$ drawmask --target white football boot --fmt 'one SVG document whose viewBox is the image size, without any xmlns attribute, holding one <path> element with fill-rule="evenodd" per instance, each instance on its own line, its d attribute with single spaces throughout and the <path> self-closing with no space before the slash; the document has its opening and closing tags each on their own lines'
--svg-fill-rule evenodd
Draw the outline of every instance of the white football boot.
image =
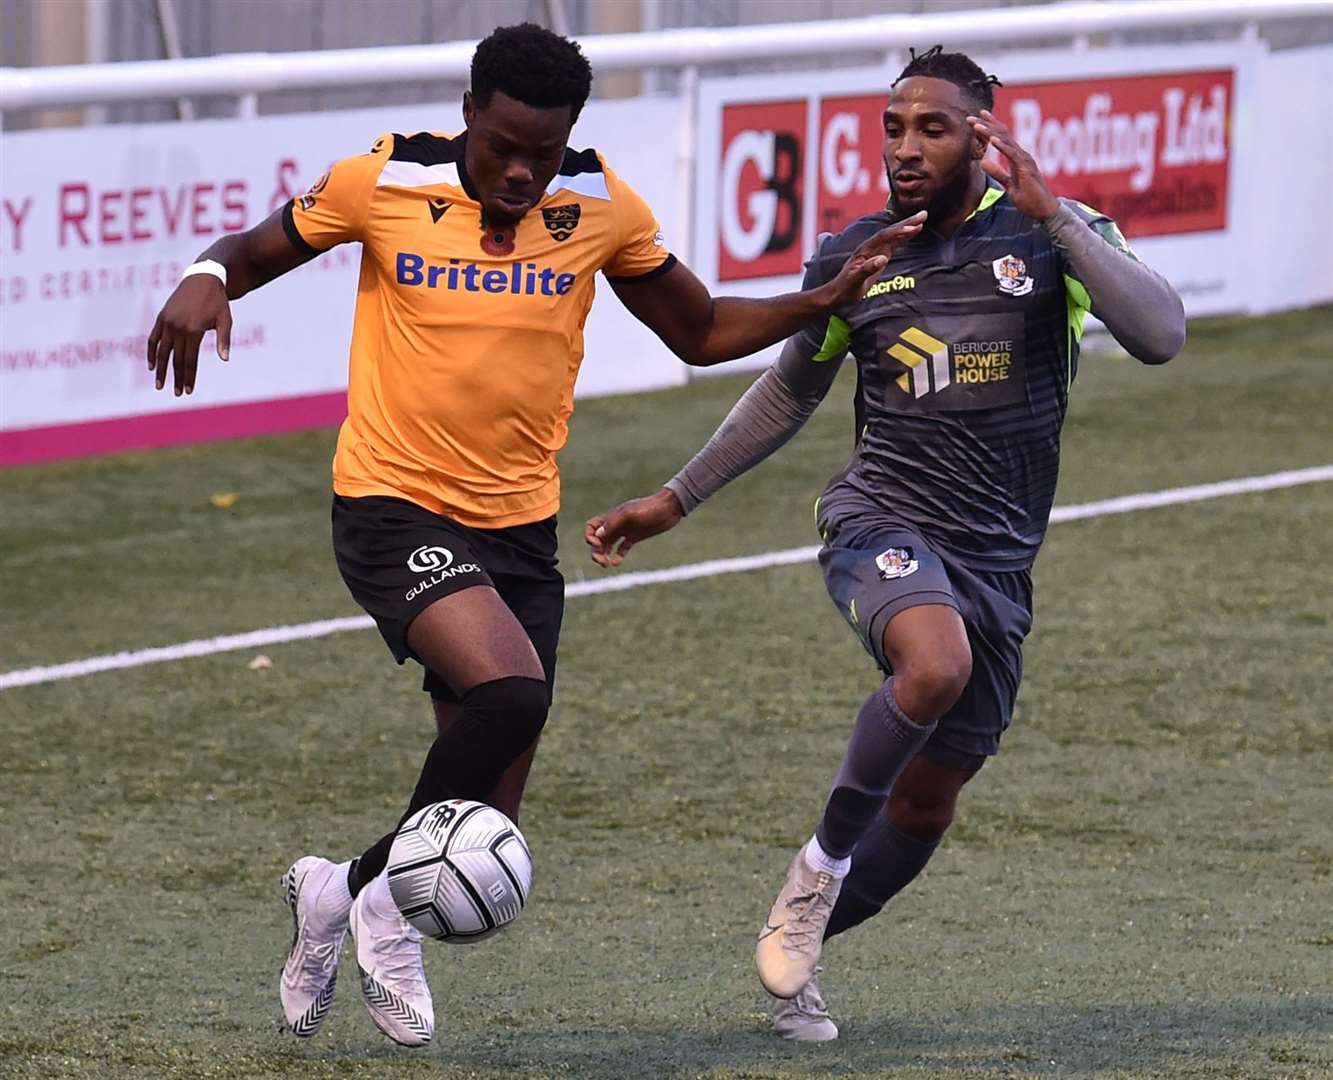
<svg viewBox="0 0 1333 1080">
<path fill-rule="evenodd" d="M 351 898 L 346 885 L 347 863 L 339 865 L 321 857 L 303 857 L 295 862 L 283 876 L 282 884 L 286 901 L 292 913 L 294 928 L 293 940 L 280 979 L 280 995 L 288 1027 L 296 1036 L 309 1037 L 317 1033 L 330 1008 L 335 988 L 342 945 L 347 931 Z"/>
<path fill-rule="evenodd" d="M 435 1026 L 433 1004 L 422 961 L 421 934 L 404 919 L 393 902 L 385 875 L 381 875 L 361 890 L 351 907 L 350 926 L 355 945 L 364 1001 L 372 1019 L 384 1034 L 399 1044 L 410 1047 L 423 1046 L 431 1040 Z"/>
<path fill-rule="evenodd" d="M 787 1040 L 818 1042 L 835 1040 L 839 1035 L 838 1028 L 831 1018 L 820 989 L 819 976 L 823 969 L 817 966 L 811 979 L 793 998 L 785 999 L 771 996 L 770 1014 L 774 1033 Z"/>
<path fill-rule="evenodd" d="M 793 999 L 812 978 L 821 953 L 824 932 L 844 879 L 810 867 L 806 860 L 804 845 L 792 861 L 787 878 L 760 933 L 756 950 L 756 964 L 761 983 L 771 995 L 785 999 Z"/>
</svg>

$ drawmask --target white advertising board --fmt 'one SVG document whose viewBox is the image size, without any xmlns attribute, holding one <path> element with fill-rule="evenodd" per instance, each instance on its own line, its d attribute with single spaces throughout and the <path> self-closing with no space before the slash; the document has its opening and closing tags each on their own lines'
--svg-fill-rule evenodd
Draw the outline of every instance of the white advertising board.
<svg viewBox="0 0 1333 1080">
<path fill-rule="evenodd" d="M 457 130 L 459 105 L 452 104 L 178 124 L 69 129 L 0 135 L 0 465 L 333 423 L 343 416 L 347 355 L 359 257 L 356 246 L 341 247 L 236 303 L 232 363 L 222 366 L 205 350 L 197 392 L 183 401 L 153 391 L 143 355 L 148 329 L 183 267 L 222 232 L 247 228 L 302 190 L 336 158 L 363 152 L 382 131 Z M 1265 311 L 1333 301 L 1333 134 L 1290 103 L 1320 99 L 1333 54 L 1329 45 L 1270 54 L 1263 42 L 1237 41 L 1174 47 L 1008 52 L 977 58 L 1003 80 L 996 110 L 1035 155 L 1055 188 L 1116 216 L 1137 252 L 1176 284 L 1191 315 Z M 588 104 L 570 142 L 577 147 L 596 146 L 654 208 L 671 246 L 717 294 L 764 295 L 795 289 L 818 233 L 837 230 L 885 202 L 880 115 L 897 67 L 706 79 L 700 85 L 694 145 L 682 146 L 691 107 L 681 99 L 650 98 Z M 588 321 L 579 396 L 678 385 L 688 371 L 603 288 Z M 714 370 L 762 366 L 776 351 Z M 693 150 L 693 180 L 681 161 Z"/>
<path fill-rule="evenodd" d="M 250 227 L 307 187 L 334 159 L 364 152 L 382 131 L 460 130 L 459 105 L 444 105 L 180 124 L 130 125 L 8 134 L 0 147 L 0 464 L 337 422 L 343 416 L 347 360 L 360 254 L 359 245 L 341 246 L 235 303 L 231 363 L 220 364 L 206 340 L 196 392 L 181 401 L 153 389 L 145 358 L 146 334 L 183 268 L 220 235 Z M 660 135 L 675 130 L 681 107 L 674 99 L 589 103 L 574 130 L 572 146 L 594 146 L 653 205 L 670 243 L 680 227 L 673 143 Z M 584 395 L 666 386 L 684 380 L 680 363 L 603 288 L 587 323 L 585 361 L 577 389 Z"/>
</svg>

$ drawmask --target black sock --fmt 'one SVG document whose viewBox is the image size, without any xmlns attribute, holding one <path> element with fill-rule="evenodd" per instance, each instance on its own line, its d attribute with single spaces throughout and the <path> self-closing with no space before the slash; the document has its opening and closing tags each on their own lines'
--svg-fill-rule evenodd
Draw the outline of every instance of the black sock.
<svg viewBox="0 0 1333 1080">
<path fill-rule="evenodd" d="M 868 697 L 859 712 L 842 762 L 816 833 L 820 845 L 829 856 L 843 858 L 850 855 L 884 803 L 893 783 L 934 731 L 935 723 L 920 725 L 912 721 L 900 707 L 894 695 L 894 679 L 890 677 Z"/>
<path fill-rule="evenodd" d="M 895 828 L 885 816 L 879 819 L 863 837 L 853 852 L 851 869 L 844 881 L 825 932 L 825 940 L 858 925 L 878 913 L 890 899 L 908 885 L 923 869 L 938 847 L 939 841 L 922 841 Z"/>
<path fill-rule="evenodd" d="M 350 895 L 355 898 L 367 882 L 362 880 L 359 875 L 358 869 L 360 862 L 360 857 L 351 860 L 347 873 L 347 884 Z"/>
<path fill-rule="evenodd" d="M 549 705 L 548 687 L 544 680 L 513 676 L 481 684 L 461 695 L 462 710 L 457 720 L 431 746 L 409 805 L 399 822 L 399 826 L 416 811 L 434 803 L 453 798 L 486 800 L 508 767 L 534 742 L 544 725 Z M 353 896 L 384 870 L 397 829 L 380 838 L 355 861 L 348 874 L 348 886 Z"/>
</svg>

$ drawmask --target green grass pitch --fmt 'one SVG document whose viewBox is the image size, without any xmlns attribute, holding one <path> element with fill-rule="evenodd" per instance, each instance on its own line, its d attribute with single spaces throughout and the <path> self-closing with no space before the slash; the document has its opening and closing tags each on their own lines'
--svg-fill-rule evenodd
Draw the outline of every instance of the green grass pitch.
<svg viewBox="0 0 1333 1080">
<path fill-rule="evenodd" d="M 276 978 L 291 932 L 278 877 L 297 854 L 351 855 L 396 819 L 432 733 L 416 671 L 396 668 L 373 630 L 271 648 L 272 668 L 249 671 L 250 652 L 217 655 L 0 692 L 0 1077 L 459 1078 L 1099 1077 L 1311 1078 L 1333 1076 L 1333 488 L 1318 484 L 1054 526 L 1037 568 L 1036 619 L 1016 721 L 1001 753 L 966 791 L 959 820 L 927 872 L 880 917 L 829 946 L 824 986 L 843 1038 L 825 1046 L 792 1047 L 769 1037 L 751 958 L 754 937 L 794 848 L 811 830 L 872 668 L 826 598 L 815 566 L 801 565 L 570 600 L 557 697 L 521 819 L 536 858 L 535 897 L 513 931 L 485 945 L 426 950 L 439 1021 L 436 1043 L 416 1053 L 389 1044 L 365 1016 L 349 956 L 326 1030 L 306 1043 L 280 1033 Z M 321 432 L 14 470 L 0 475 L 0 671 L 355 612 L 330 558 L 327 483 L 333 433 Z M 1184 356 L 1160 370 L 1109 355 L 1085 357 L 1066 431 L 1060 504 L 1329 463 L 1333 308 L 1267 319 L 1196 323 Z M 747 380 L 725 377 L 658 394 L 581 402 L 564 457 L 563 566 L 569 581 L 601 575 L 582 552 L 581 521 L 616 500 L 654 489 L 712 430 Z M 667 536 L 634 552 L 632 570 L 813 543 L 812 499 L 851 448 L 850 382 L 845 378 L 797 441 Z M 228 373 L 206 364 L 201 393 Z"/>
</svg>

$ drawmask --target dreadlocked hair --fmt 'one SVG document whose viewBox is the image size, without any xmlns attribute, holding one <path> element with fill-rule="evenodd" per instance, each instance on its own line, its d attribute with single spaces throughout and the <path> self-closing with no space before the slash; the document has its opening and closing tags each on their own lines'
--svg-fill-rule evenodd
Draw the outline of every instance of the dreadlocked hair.
<svg viewBox="0 0 1333 1080">
<path fill-rule="evenodd" d="M 994 102 L 993 87 L 1003 85 L 996 76 L 984 73 L 978 65 L 965 54 L 944 52 L 942 45 L 937 44 L 918 56 L 914 48 L 910 50 L 911 58 L 892 86 L 905 79 L 918 76 L 942 79 L 953 83 L 961 89 L 971 105 L 981 109 L 992 110 Z"/>
<path fill-rule="evenodd" d="M 571 122 L 577 119 L 589 95 L 593 76 L 590 65 L 577 44 L 539 25 L 526 23 L 498 28 L 477 45 L 471 64 L 471 92 L 477 108 L 485 108 L 497 91 L 534 108 L 554 108 L 567 105 L 571 108 Z"/>
</svg>

